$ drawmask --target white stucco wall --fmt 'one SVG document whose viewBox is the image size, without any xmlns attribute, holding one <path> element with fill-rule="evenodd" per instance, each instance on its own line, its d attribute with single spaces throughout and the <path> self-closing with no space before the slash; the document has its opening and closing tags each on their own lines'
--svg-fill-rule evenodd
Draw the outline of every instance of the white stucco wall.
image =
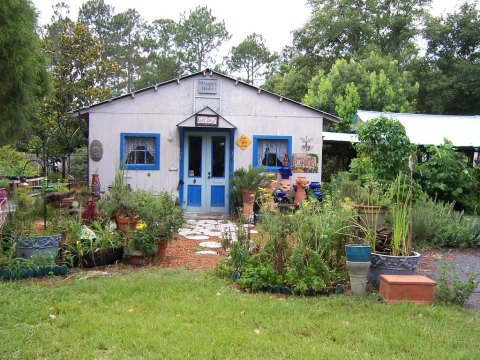
<svg viewBox="0 0 480 360">
<path fill-rule="evenodd" d="M 159 86 L 156 90 L 150 89 L 103 104 L 98 105 L 84 111 L 89 113 L 89 143 L 94 140 L 99 140 L 103 146 L 103 158 L 97 162 L 89 159 L 89 178 L 93 172 L 99 172 L 103 190 L 112 183 L 115 172 L 120 163 L 120 133 L 160 133 L 160 170 L 150 171 L 145 170 L 127 171 L 128 181 L 132 187 L 157 190 L 166 190 L 175 194 L 179 178 L 180 142 L 177 124 L 190 117 L 205 106 L 209 106 L 236 127 L 234 141 L 244 134 L 253 141 L 253 135 L 292 136 L 292 153 L 304 153 L 300 138 L 305 137 L 312 138 L 310 153 L 316 153 L 319 158 L 319 174 L 293 174 L 292 181 L 299 175 L 307 176 L 311 180 L 320 181 L 323 119 L 321 113 L 286 100 L 280 101 L 280 97 L 269 94 L 228 78 L 214 74 L 211 78 L 219 79 L 219 96 L 196 96 L 196 81 L 201 75 L 189 77 Z M 252 164 L 253 150 L 252 144 L 244 151 L 234 144 L 234 169 Z"/>
</svg>

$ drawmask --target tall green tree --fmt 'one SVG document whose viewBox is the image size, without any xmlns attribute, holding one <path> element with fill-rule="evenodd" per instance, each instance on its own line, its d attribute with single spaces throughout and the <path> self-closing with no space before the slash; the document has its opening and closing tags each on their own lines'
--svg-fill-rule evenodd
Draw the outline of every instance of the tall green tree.
<svg viewBox="0 0 480 360">
<path fill-rule="evenodd" d="M 401 71 L 397 61 L 387 57 L 382 57 L 373 53 L 368 58 L 359 61 L 351 60 L 338 60 L 327 73 L 322 70 L 309 82 L 308 91 L 303 100 L 306 105 L 318 108 L 342 117 L 342 120 L 339 125 L 339 130 L 349 131 L 355 112 L 359 109 L 395 112 L 415 112 L 416 100 L 419 85 L 414 81 L 412 75 L 405 71 Z"/>
<path fill-rule="evenodd" d="M 117 65 L 102 58 L 101 45 L 97 37 L 92 36 L 84 24 L 63 18 L 58 20 L 54 29 L 54 33 L 48 32 L 53 28 L 48 28 L 44 43 L 45 52 L 51 57 L 51 72 L 53 80 L 53 92 L 38 116 L 38 120 L 42 122 L 40 127 L 49 127 L 48 132 L 43 129 L 37 129 L 38 136 L 55 134 L 57 143 L 65 154 L 71 154 L 76 137 L 80 135 L 85 135 L 86 125 L 82 118 L 69 116 L 68 112 L 108 98 L 112 95 L 110 89 L 104 87 L 103 83 L 117 71 Z"/>
<path fill-rule="evenodd" d="M 432 0 L 309 0 L 308 3 L 312 6 L 313 12 L 309 21 L 301 28 L 294 32 L 294 45 L 297 51 L 311 58 L 311 63 L 323 63 L 324 70 L 331 66 L 336 59 L 343 58 L 348 59 L 355 55 L 359 56 L 375 51 L 383 55 L 390 55 L 402 63 L 408 60 L 411 56 L 416 54 L 415 37 L 419 32 L 418 23 L 422 21 L 425 13 L 424 8 Z"/>
<path fill-rule="evenodd" d="M 147 23 L 135 9 L 127 9 L 126 11 L 117 14 L 113 16 L 110 29 L 111 33 L 110 41 L 116 46 L 113 52 L 113 59 L 120 67 L 115 86 L 115 94 L 134 91 L 134 81 L 138 79 L 141 72 L 146 63 L 145 42 Z"/>
<path fill-rule="evenodd" d="M 152 22 L 152 24 L 147 26 L 144 44 L 145 50 L 148 54 L 145 65 L 139 75 L 139 79 L 134 82 L 135 88 L 142 88 L 183 75 L 182 71 L 175 39 L 178 26 L 173 20 L 167 19 L 157 19 Z"/>
<path fill-rule="evenodd" d="M 30 1 L 24 0 L 2 0 L 0 4 L 0 47 L 1 51 L 0 66 L 0 145 L 10 143 L 19 136 L 32 121 L 35 112 L 46 93 L 49 85 L 46 59 L 43 53 L 39 37 L 36 31 L 36 11 Z"/>
<path fill-rule="evenodd" d="M 421 82 L 419 97 L 420 111 L 429 113 L 452 114 L 480 114 L 480 89 L 478 85 L 480 81 L 480 13 L 478 9 L 478 2 L 464 2 L 456 12 L 436 17 L 428 17 L 424 33 L 427 43 L 426 58 L 416 67 L 417 75 Z"/>
<path fill-rule="evenodd" d="M 175 39 L 181 52 L 183 65 L 187 71 L 200 71 L 203 66 L 212 65 L 213 61 L 211 55 L 216 50 L 226 41 L 231 38 L 226 28 L 224 21 L 217 21 L 209 8 L 198 6 L 195 10 L 190 12 L 188 16 L 184 13 L 181 16 L 177 33 Z"/>
<path fill-rule="evenodd" d="M 254 33 L 249 35 L 238 45 L 231 48 L 229 57 L 227 63 L 229 70 L 233 72 L 239 72 L 245 75 L 244 80 L 250 84 L 254 84 L 254 82 L 258 76 L 262 76 L 268 73 L 268 67 L 277 59 L 277 55 L 270 52 L 266 46 L 263 36 L 259 34 Z"/>
</svg>

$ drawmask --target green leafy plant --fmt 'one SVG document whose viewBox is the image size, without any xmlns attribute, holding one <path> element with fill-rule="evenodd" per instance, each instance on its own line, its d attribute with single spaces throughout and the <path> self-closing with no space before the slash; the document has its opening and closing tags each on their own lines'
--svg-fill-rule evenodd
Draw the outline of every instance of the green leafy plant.
<svg viewBox="0 0 480 360">
<path fill-rule="evenodd" d="M 445 262 L 442 267 L 440 275 L 437 282 L 436 293 L 436 300 L 443 304 L 451 304 L 464 305 L 475 291 L 477 284 L 476 278 L 474 274 L 470 275 L 465 281 L 461 281 L 457 273 L 451 274 L 451 270 Z"/>
<path fill-rule="evenodd" d="M 282 285 L 282 279 L 268 262 L 261 262 L 255 266 L 251 264 L 247 265 L 245 269 L 242 273 L 240 278 L 237 282 L 241 288 L 246 289 L 253 291 L 261 291 L 266 289 L 268 285 Z"/>
<path fill-rule="evenodd" d="M 140 251 L 144 255 L 151 255 L 155 254 L 158 248 L 158 239 L 153 232 L 147 227 L 141 230 L 134 230 L 128 234 L 129 242 L 129 248 L 134 251 Z"/>
<path fill-rule="evenodd" d="M 125 180 L 125 175 L 123 170 L 117 169 L 109 196 L 99 202 L 100 211 L 107 217 L 114 218 L 118 216 L 127 217 L 133 217 L 137 216 L 138 210 L 138 206 L 134 192 L 130 189 Z"/>
<path fill-rule="evenodd" d="M 269 179 L 268 175 L 264 172 L 262 168 L 258 168 L 251 166 L 247 168 L 240 168 L 234 171 L 232 178 L 230 182 L 231 187 L 230 194 L 231 204 L 234 210 L 235 209 L 242 205 L 242 190 L 254 190 L 256 191 L 260 188 L 267 187 L 269 184 Z"/>
<path fill-rule="evenodd" d="M 409 156 L 413 153 L 414 149 L 413 145 L 411 144 L 403 126 L 399 121 L 381 115 L 380 117 L 370 120 L 359 126 L 358 133 L 359 142 L 356 147 L 359 157 L 367 157 L 371 159 L 374 175 L 379 181 L 386 182 L 393 181 L 400 171 L 406 172 L 407 169 Z"/>
<path fill-rule="evenodd" d="M 415 168 L 415 176 L 424 191 L 432 197 L 445 202 L 455 203 L 457 208 L 466 210 L 472 212 L 478 207 L 478 193 L 475 192 L 478 185 L 478 181 L 474 175 L 473 169 L 467 165 L 467 159 L 454 150 L 452 142 L 445 139 L 443 144 L 439 146 L 431 146 L 425 151 L 429 159 L 419 164 Z"/>
<path fill-rule="evenodd" d="M 392 186 L 394 197 L 394 201 L 391 209 L 392 227 L 391 254 L 394 256 L 408 256 L 410 253 L 412 248 L 411 239 L 411 230 L 410 215 L 411 217 L 410 201 L 411 191 L 405 190 L 407 178 L 402 176 L 401 172 Z"/>
</svg>

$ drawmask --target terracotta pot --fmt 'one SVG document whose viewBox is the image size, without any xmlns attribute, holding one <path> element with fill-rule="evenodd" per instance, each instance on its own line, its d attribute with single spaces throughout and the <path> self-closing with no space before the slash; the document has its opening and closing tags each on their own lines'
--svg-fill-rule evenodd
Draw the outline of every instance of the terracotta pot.
<svg viewBox="0 0 480 360">
<path fill-rule="evenodd" d="M 51 205 L 55 208 L 60 208 L 64 209 L 65 208 L 69 208 L 72 204 L 75 199 L 74 195 L 70 197 L 62 198 L 61 200 L 54 202 L 51 203 Z"/>
<path fill-rule="evenodd" d="M 168 245 L 168 241 L 165 239 L 160 239 L 158 244 L 158 248 L 156 256 L 157 259 L 163 260 L 166 256 L 166 252 Z"/>
<path fill-rule="evenodd" d="M 148 265 L 153 263 L 154 259 L 154 255 L 145 255 L 139 251 L 134 251 L 129 257 L 129 262 L 131 265 L 138 266 L 143 266 Z"/>
<path fill-rule="evenodd" d="M 93 173 L 92 176 L 91 184 L 91 188 L 92 194 L 96 197 L 100 197 L 100 192 L 101 186 L 99 178 L 99 174 L 95 173 Z"/>
<path fill-rule="evenodd" d="M 243 210 L 243 215 L 245 216 L 249 216 L 254 213 L 253 212 L 253 211 L 255 196 L 256 191 L 254 190 L 242 190 Z"/>
<path fill-rule="evenodd" d="M 308 185 L 309 182 L 307 178 L 302 176 L 298 176 L 296 180 L 295 187 L 296 185 L 296 191 L 294 199 L 294 203 L 295 205 L 299 205 L 306 197 L 306 192 L 305 190 Z"/>
<path fill-rule="evenodd" d="M 117 228 L 119 231 L 126 232 L 130 230 L 134 231 L 138 221 L 138 216 L 134 217 L 127 217 L 117 216 L 116 219 Z"/>
</svg>

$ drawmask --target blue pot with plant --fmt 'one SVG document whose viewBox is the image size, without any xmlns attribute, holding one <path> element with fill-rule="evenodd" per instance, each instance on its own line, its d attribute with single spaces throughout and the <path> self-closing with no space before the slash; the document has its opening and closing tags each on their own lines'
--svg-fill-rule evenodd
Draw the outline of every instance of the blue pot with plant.
<svg viewBox="0 0 480 360">
<path fill-rule="evenodd" d="M 292 174 L 292 170 L 291 166 L 287 165 L 284 165 L 280 167 L 279 172 L 281 176 L 282 179 L 289 179 Z"/>
<path fill-rule="evenodd" d="M 352 262 L 370 262 L 372 255 L 372 249 L 371 245 L 363 244 L 345 244 L 345 253 L 347 261 Z"/>
</svg>

